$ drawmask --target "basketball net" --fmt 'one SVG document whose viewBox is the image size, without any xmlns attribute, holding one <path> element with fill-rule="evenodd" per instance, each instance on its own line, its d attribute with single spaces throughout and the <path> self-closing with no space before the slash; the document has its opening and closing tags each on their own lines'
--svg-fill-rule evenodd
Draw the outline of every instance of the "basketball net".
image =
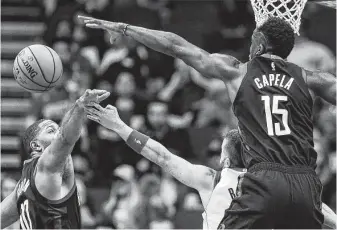
<svg viewBox="0 0 337 230">
<path fill-rule="evenodd" d="M 253 7 L 257 27 L 259 27 L 270 17 L 277 17 L 282 19 L 288 22 L 291 26 L 296 34 L 299 35 L 299 33 L 301 22 L 301 15 L 306 4 L 307 0 L 250 0 Z"/>
</svg>

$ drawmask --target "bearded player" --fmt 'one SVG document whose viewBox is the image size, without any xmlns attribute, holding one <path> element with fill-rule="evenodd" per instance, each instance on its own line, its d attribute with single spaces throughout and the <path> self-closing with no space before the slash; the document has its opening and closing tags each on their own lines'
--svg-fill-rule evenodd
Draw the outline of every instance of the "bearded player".
<svg viewBox="0 0 337 230">
<path fill-rule="evenodd" d="M 324 218 L 321 212 L 321 199 L 322 185 L 315 171 L 317 155 L 314 149 L 312 112 L 313 102 L 316 96 L 320 97 L 332 104 L 336 104 L 336 77 L 328 73 L 307 71 L 285 60 L 293 48 L 295 36 L 294 31 L 290 24 L 280 18 L 270 17 L 259 27 L 255 29 L 252 38 L 250 50 L 250 62 L 242 63 L 230 55 L 211 54 L 188 42 L 178 35 L 168 32 L 152 30 L 123 23 L 110 22 L 88 17 L 83 17 L 86 27 L 104 29 L 114 36 L 111 40 L 118 34 L 128 36 L 152 49 L 180 59 L 201 73 L 205 77 L 221 79 L 226 84 L 230 98 L 233 104 L 233 110 L 238 120 L 238 126 L 243 145 L 242 158 L 244 165 L 248 170 L 242 181 L 242 195 L 234 199 L 230 207 L 226 212 L 221 225 L 227 228 L 299 228 L 306 229 L 313 228 L 320 229 Z"/>
<path fill-rule="evenodd" d="M 168 150 L 161 144 L 145 135 L 129 127 L 120 119 L 117 109 L 109 104 L 105 109 L 96 103 L 93 108 L 85 108 L 88 114 L 88 118 L 99 123 L 105 127 L 115 132 L 135 151 L 158 165 L 177 179 L 184 184 L 197 190 L 199 194 L 204 208 L 203 219 L 203 229 L 216 229 L 223 217 L 223 213 L 228 209 L 233 199 L 241 192 L 237 190 L 237 185 L 240 177 L 247 171 L 244 168 L 240 153 L 242 147 L 239 132 L 236 130 L 232 130 L 226 133 L 223 140 L 221 150 L 220 164 L 222 171 L 217 171 L 205 166 L 192 164 L 182 158 L 175 155 Z M 324 215 L 324 225 L 332 228 L 336 228 L 336 215 L 327 205 L 323 204 L 322 210 Z"/>
<path fill-rule="evenodd" d="M 87 90 L 76 102 L 63 118 L 62 123 L 60 127 L 54 122 L 50 120 L 40 120 L 31 125 L 25 132 L 23 139 L 25 150 L 29 155 L 30 159 L 24 162 L 21 178 L 15 189 L 1 204 L 1 229 L 5 228 L 19 219 L 21 229 L 79 229 L 81 226 L 79 204 L 75 182 L 74 171 L 71 155 L 72 150 L 76 142 L 79 138 L 85 116 L 84 107 L 89 105 L 94 102 L 98 103 L 107 98 L 111 94 L 104 90 Z"/>
</svg>

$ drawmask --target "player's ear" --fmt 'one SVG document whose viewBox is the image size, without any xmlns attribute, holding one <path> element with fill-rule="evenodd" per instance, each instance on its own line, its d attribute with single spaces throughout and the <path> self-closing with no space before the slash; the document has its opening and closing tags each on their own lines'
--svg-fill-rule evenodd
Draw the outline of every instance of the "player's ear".
<svg viewBox="0 0 337 230">
<path fill-rule="evenodd" d="M 231 164 L 230 160 L 227 156 L 227 158 L 225 158 L 224 163 L 224 168 L 229 168 Z"/>
<path fill-rule="evenodd" d="M 259 56 L 263 54 L 264 52 L 265 54 L 266 48 L 265 44 L 260 44 L 259 43 L 258 48 L 256 52 L 256 56 Z"/>
<path fill-rule="evenodd" d="M 37 151 L 38 152 L 42 150 L 42 146 L 36 141 L 31 141 L 30 144 L 30 146 L 33 151 Z"/>
</svg>

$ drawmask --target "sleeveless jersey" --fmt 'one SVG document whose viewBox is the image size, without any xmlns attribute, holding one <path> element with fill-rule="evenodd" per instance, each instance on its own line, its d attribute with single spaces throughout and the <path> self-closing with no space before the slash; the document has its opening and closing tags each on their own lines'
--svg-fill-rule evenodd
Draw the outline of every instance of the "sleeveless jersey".
<svg viewBox="0 0 337 230">
<path fill-rule="evenodd" d="M 243 79 L 233 104 L 233 110 L 238 120 L 240 135 L 242 139 L 243 147 L 242 157 L 245 167 L 248 168 L 257 163 L 264 162 L 279 163 L 285 165 L 301 165 L 315 168 L 317 155 L 314 149 L 313 138 L 313 130 L 312 113 L 313 101 L 306 83 L 303 77 L 302 68 L 295 65 L 275 56 L 275 58 L 268 58 L 260 56 L 253 59 L 247 64 L 247 72 Z"/>
<path fill-rule="evenodd" d="M 236 197 L 236 191 L 238 183 L 239 176 L 245 172 L 245 169 L 238 169 L 224 168 L 221 172 L 220 180 L 215 182 L 215 186 L 213 190 L 210 198 L 208 202 L 202 215 L 203 217 L 203 229 L 217 229 L 218 226 L 223 218 L 225 214 L 225 210 L 229 208 L 233 198 Z"/>
<path fill-rule="evenodd" d="M 79 203 L 76 185 L 74 185 L 69 194 L 65 197 L 57 201 L 49 200 L 42 196 L 38 191 L 35 185 L 34 178 L 34 172 L 39 158 L 34 158 L 25 162 L 23 167 L 22 174 L 17 191 L 17 206 L 19 214 L 20 225 L 20 229 L 80 229 L 81 227 Z"/>
</svg>

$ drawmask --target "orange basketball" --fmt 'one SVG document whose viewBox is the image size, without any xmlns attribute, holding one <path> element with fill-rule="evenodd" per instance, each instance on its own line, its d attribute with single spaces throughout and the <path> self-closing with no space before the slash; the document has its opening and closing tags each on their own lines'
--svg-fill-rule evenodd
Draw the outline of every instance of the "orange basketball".
<svg viewBox="0 0 337 230">
<path fill-rule="evenodd" d="M 49 90 L 59 83 L 63 72 L 63 66 L 60 58 L 58 54 L 52 49 L 44 45 L 36 44 L 27 47 L 20 51 L 14 60 L 13 73 L 17 83 L 25 89 L 32 92 L 44 92 Z"/>
</svg>

